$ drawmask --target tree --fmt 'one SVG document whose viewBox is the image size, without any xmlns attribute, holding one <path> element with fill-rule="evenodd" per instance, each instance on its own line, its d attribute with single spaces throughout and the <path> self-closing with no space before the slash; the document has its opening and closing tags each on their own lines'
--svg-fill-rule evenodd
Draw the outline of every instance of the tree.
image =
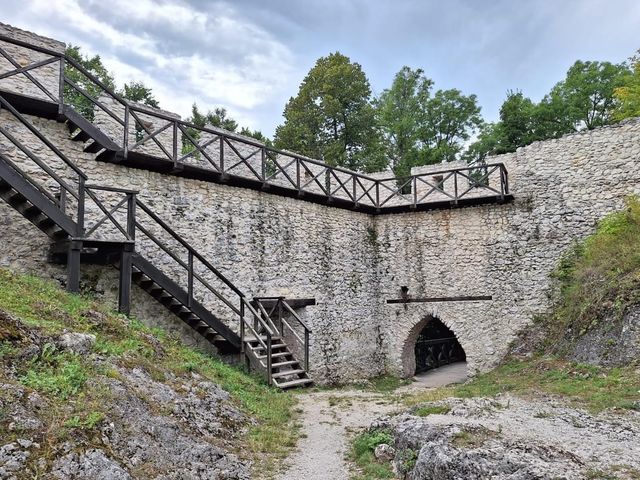
<svg viewBox="0 0 640 480">
<path fill-rule="evenodd" d="M 605 62 L 585 62 L 578 60 L 570 67 L 564 80 L 555 85 L 543 103 L 551 107 L 557 117 L 556 121 L 560 126 L 569 130 L 561 133 L 566 133 L 583 129 L 591 129 L 612 123 L 612 115 L 615 105 L 614 91 L 623 85 L 624 78 L 629 72 L 628 66 Z"/>
<path fill-rule="evenodd" d="M 484 161 L 487 156 L 502 153 L 506 153 L 501 146 L 505 143 L 502 122 L 496 123 L 486 123 L 481 126 L 476 141 L 471 144 L 462 155 L 462 159 L 470 163 L 480 162 Z"/>
<path fill-rule="evenodd" d="M 376 101 L 376 107 L 378 122 L 384 137 L 384 152 L 395 175 L 400 177 L 409 175 L 411 167 L 417 165 L 419 156 L 419 148 L 418 143 L 419 131 L 424 115 L 423 107 L 427 102 L 433 82 L 431 79 L 426 78 L 422 69 L 413 70 L 405 65 L 395 76 L 390 89 L 385 89 Z"/>
<path fill-rule="evenodd" d="M 155 98 L 151 89 L 145 86 L 143 82 L 138 81 L 134 81 L 128 84 L 125 84 L 123 88 L 119 93 L 123 98 L 150 106 L 150 107 L 159 108 L 159 103 Z"/>
<path fill-rule="evenodd" d="M 612 118 L 616 121 L 620 121 L 627 118 L 640 116 L 640 49 L 634 56 L 629 59 L 630 71 L 624 75 L 620 86 L 614 90 L 614 97 L 618 101 Z"/>
<path fill-rule="evenodd" d="M 99 55 L 91 57 L 84 55 L 80 50 L 79 46 L 70 45 L 66 49 L 66 55 L 77 62 L 82 67 L 99 80 L 110 90 L 115 90 L 115 82 L 113 77 L 104 65 Z M 73 107 L 87 119 L 93 120 L 94 116 L 94 106 L 92 102 L 70 85 L 66 85 L 64 91 L 65 102 Z M 97 98 L 103 93 L 103 89 L 101 88 L 76 68 L 69 63 L 65 63 L 65 76 L 77 86 L 83 90 L 93 98 Z"/>
<path fill-rule="evenodd" d="M 433 97 L 428 99 L 424 107 L 424 119 L 418 133 L 419 139 L 422 145 L 420 153 L 419 165 L 424 165 L 455 160 L 463 149 L 464 143 L 470 138 L 472 133 L 481 127 L 483 122 L 475 95 L 464 96 L 458 89 L 438 90 Z"/>
<path fill-rule="evenodd" d="M 319 159 L 331 165 L 340 165 L 351 169 L 370 171 L 377 170 L 384 166 L 384 162 L 375 119 L 375 113 L 371 101 L 371 90 L 367 78 L 359 64 L 351 62 L 349 58 L 337 52 L 318 59 L 301 84 L 297 96 L 290 98 L 284 109 L 285 122 L 276 128 L 275 143 L 278 148 L 292 150 L 313 158 Z"/>
</svg>

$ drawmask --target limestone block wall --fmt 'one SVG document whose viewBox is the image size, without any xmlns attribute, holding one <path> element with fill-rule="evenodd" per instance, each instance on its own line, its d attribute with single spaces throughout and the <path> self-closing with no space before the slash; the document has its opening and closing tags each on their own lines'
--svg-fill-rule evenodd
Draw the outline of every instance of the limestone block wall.
<svg viewBox="0 0 640 480">
<path fill-rule="evenodd" d="M 63 42 L 37 35 L 6 24 L 0 23 L 0 34 L 17 40 L 60 53 L 64 53 L 65 47 Z M 0 80 L 0 89 L 12 92 L 19 93 L 46 100 L 52 100 L 47 94 L 23 74 L 18 74 Z M 28 71 L 28 73 L 56 98 L 59 94 L 59 75 L 60 63 L 57 61 Z M 9 43 L 0 41 L 0 46 L 21 68 L 53 57 L 52 56 Z M 3 56 L 0 56 L 0 74 L 15 70 L 16 66 Z"/>
<path fill-rule="evenodd" d="M 612 126 L 566 136 L 560 139 L 537 142 L 514 153 L 496 157 L 488 161 L 504 162 L 508 170 L 515 203 L 419 213 L 377 216 L 375 220 L 380 264 L 382 298 L 400 298 L 400 286 L 408 286 L 408 295 L 415 298 L 478 295 L 492 295 L 492 301 L 426 303 L 382 304 L 380 316 L 391 372 L 410 374 L 414 360 L 415 330 L 430 315 L 436 316 L 455 332 L 467 354 L 471 371 L 485 370 L 499 361 L 515 333 L 549 308 L 552 285 L 549 276 L 563 253 L 576 241 L 593 232 L 596 222 L 608 213 L 622 208 L 625 195 L 640 193 L 640 120 L 636 119 Z"/>
</svg>

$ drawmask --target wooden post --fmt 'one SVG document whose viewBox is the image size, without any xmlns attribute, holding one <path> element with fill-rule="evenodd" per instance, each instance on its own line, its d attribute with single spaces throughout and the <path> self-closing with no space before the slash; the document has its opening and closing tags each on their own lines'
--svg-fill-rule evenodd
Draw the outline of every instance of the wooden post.
<svg viewBox="0 0 640 480">
<path fill-rule="evenodd" d="M 80 240 L 71 240 L 69 246 L 67 261 L 67 289 L 69 292 L 78 293 L 80 290 L 79 286 L 80 280 L 80 271 L 81 255 L 83 242 Z"/>
<path fill-rule="evenodd" d="M 272 373 L 272 341 L 271 334 L 268 330 L 266 333 L 267 339 L 267 375 L 268 385 L 271 386 L 273 382 Z"/>
<path fill-rule="evenodd" d="M 118 311 L 127 315 L 130 313 L 131 289 L 132 266 L 133 244 L 125 244 L 121 253 L 120 261 L 119 290 L 119 294 Z"/>
</svg>

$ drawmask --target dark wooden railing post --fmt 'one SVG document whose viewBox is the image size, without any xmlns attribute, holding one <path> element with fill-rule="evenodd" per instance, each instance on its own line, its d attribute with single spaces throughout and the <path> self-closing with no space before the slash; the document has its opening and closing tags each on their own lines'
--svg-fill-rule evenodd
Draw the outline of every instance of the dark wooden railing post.
<svg viewBox="0 0 640 480">
<path fill-rule="evenodd" d="M 261 151 L 261 168 L 262 182 L 266 182 L 267 173 L 266 162 L 266 148 L 262 146 Z"/>
<path fill-rule="evenodd" d="M 133 244 L 124 244 L 121 254 L 120 260 L 119 291 L 118 312 L 128 315 L 130 312 L 131 286 L 132 268 Z"/>
<path fill-rule="evenodd" d="M 416 208 L 417 204 L 417 196 L 418 198 L 417 189 L 417 177 L 415 176 L 412 177 L 412 181 L 413 199 L 413 207 Z"/>
<path fill-rule="evenodd" d="M 58 115 L 62 115 L 64 110 L 64 89 L 65 83 L 64 78 L 65 74 L 64 73 L 65 63 L 64 58 L 62 55 L 59 59 L 59 84 L 58 86 L 59 90 Z"/>
<path fill-rule="evenodd" d="M 300 163 L 300 159 L 296 157 L 296 188 L 299 194 L 300 192 L 301 194 L 301 178 Z"/>
<path fill-rule="evenodd" d="M 245 352 L 245 322 L 244 318 L 245 314 L 245 305 L 244 298 L 240 296 L 240 332 L 241 352 L 244 356 Z"/>
<path fill-rule="evenodd" d="M 357 184 L 356 175 L 354 174 L 352 174 L 353 186 L 352 184 L 353 198 L 354 206 L 357 206 Z"/>
<path fill-rule="evenodd" d="M 305 343 L 304 347 L 305 351 L 304 350 L 305 362 L 305 369 L 308 373 L 309 371 L 309 337 L 310 337 L 308 328 L 305 327 L 304 329 Z"/>
<path fill-rule="evenodd" d="M 193 294 L 194 267 L 193 256 L 193 251 L 189 249 L 188 258 L 188 300 L 187 298 L 188 304 L 188 308 L 191 308 L 192 304 Z"/>
<path fill-rule="evenodd" d="M 277 305 L 278 307 L 278 320 L 281 336 L 282 337 L 284 337 L 284 333 L 283 314 L 283 305 L 284 297 L 280 297 L 279 296 Z"/>
<path fill-rule="evenodd" d="M 128 209 L 127 224 L 127 230 L 128 236 L 130 241 L 135 241 L 136 219 L 136 193 L 127 193 L 128 203 L 127 211 Z"/>
<path fill-rule="evenodd" d="M 59 207 L 62 212 L 62 213 L 66 213 L 66 209 L 67 191 L 65 187 L 63 186 L 60 187 L 59 202 Z"/>
<path fill-rule="evenodd" d="M 178 164 L 178 124 L 177 120 L 173 120 L 173 141 L 172 148 L 173 148 L 172 152 L 173 158 L 172 160 L 174 164 L 174 168 L 177 168 Z"/>
<path fill-rule="evenodd" d="M 220 173 L 224 175 L 224 137 L 220 133 L 219 140 L 220 144 L 219 151 L 219 165 Z"/>
<path fill-rule="evenodd" d="M 84 177 L 80 176 L 79 179 L 78 203 L 77 220 L 76 237 L 81 239 L 84 235 L 85 211 L 85 190 L 86 190 Z"/>
<path fill-rule="evenodd" d="M 454 181 L 454 204 L 457 204 L 458 202 L 458 173 L 457 171 L 453 173 Z"/>
<path fill-rule="evenodd" d="M 267 373 L 268 385 L 271 386 L 273 382 L 272 373 L 272 338 L 271 333 L 267 329 L 266 333 L 267 359 L 266 357 L 267 363 Z"/>
<path fill-rule="evenodd" d="M 123 138 L 123 151 L 124 149 L 123 155 L 126 160 L 128 156 L 129 127 L 130 129 L 130 108 L 128 104 L 126 104 L 125 107 L 124 131 Z"/>
<path fill-rule="evenodd" d="M 380 208 L 380 190 L 379 188 L 380 184 L 380 180 L 376 180 L 375 187 L 376 185 L 375 202 L 375 206 L 376 208 Z"/>
</svg>

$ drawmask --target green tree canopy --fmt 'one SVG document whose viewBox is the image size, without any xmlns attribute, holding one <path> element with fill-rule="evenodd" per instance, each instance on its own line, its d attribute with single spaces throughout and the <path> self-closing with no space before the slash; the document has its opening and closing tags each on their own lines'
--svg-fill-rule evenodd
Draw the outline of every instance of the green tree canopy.
<svg viewBox="0 0 640 480">
<path fill-rule="evenodd" d="M 123 98 L 150 106 L 150 107 L 159 108 L 159 103 L 155 98 L 151 89 L 151 88 L 145 86 L 143 82 L 139 81 L 134 81 L 124 85 L 123 89 L 118 92 Z"/>
<path fill-rule="evenodd" d="M 405 65 L 395 76 L 391 87 L 383 91 L 376 102 L 377 118 L 383 135 L 384 145 L 384 152 L 391 168 L 397 176 L 405 176 L 410 174 L 411 167 L 418 164 L 419 150 L 418 140 L 420 128 L 424 118 L 424 106 L 427 102 L 433 82 L 425 76 L 423 70 L 419 69 L 413 70 Z"/>
<path fill-rule="evenodd" d="M 567 131 L 562 133 L 584 129 L 591 129 L 611 123 L 615 102 L 614 93 L 617 88 L 623 86 L 624 78 L 629 72 L 628 67 L 623 64 L 619 65 L 608 62 L 579 61 L 574 63 L 568 71 L 565 79 L 554 86 L 543 102 L 549 105 L 556 105 L 554 112 L 558 117 L 559 125 L 564 125 Z"/>
<path fill-rule="evenodd" d="M 76 61 L 82 67 L 102 82 L 108 89 L 115 90 L 115 82 L 112 75 L 103 64 L 100 56 L 96 55 L 92 57 L 83 54 L 78 46 L 69 45 L 66 49 L 66 55 Z M 66 85 L 64 91 L 65 103 L 71 105 L 80 113 L 90 120 L 92 120 L 94 115 L 94 106 L 87 98 L 71 86 Z M 69 64 L 65 65 L 65 75 L 76 85 L 94 98 L 98 98 L 102 94 L 103 90 L 77 69 Z"/>
<path fill-rule="evenodd" d="M 634 56 L 629 59 L 630 69 L 623 77 L 621 85 L 614 90 L 614 96 L 617 101 L 616 108 L 613 115 L 614 121 L 620 121 L 627 118 L 640 116 L 640 49 Z"/>
<path fill-rule="evenodd" d="M 424 107 L 424 121 L 419 130 L 419 137 L 422 144 L 421 155 L 418 165 L 424 165 L 455 160 L 463 149 L 464 143 L 470 138 L 472 133 L 481 127 L 483 122 L 475 95 L 464 96 L 457 88 L 447 90 L 438 90 L 433 97 L 428 99 Z"/>
<path fill-rule="evenodd" d="M 337 52 L 318 59 L 301 84 L 297 95 L 289 100 L 284 109 L 285 122 L 276 128 L 275 144 L 278 148 L 292 150 L 313 158 L 320 159 L 331 165 L 338 165 L 357 170 L 371 171 L 380 169 L 384 164 L 375 117 L 375 113 L 371 101 L 371 91 L 369 82 L 360 65 L 352 62 L 347 57 Z"/>
</svg>

